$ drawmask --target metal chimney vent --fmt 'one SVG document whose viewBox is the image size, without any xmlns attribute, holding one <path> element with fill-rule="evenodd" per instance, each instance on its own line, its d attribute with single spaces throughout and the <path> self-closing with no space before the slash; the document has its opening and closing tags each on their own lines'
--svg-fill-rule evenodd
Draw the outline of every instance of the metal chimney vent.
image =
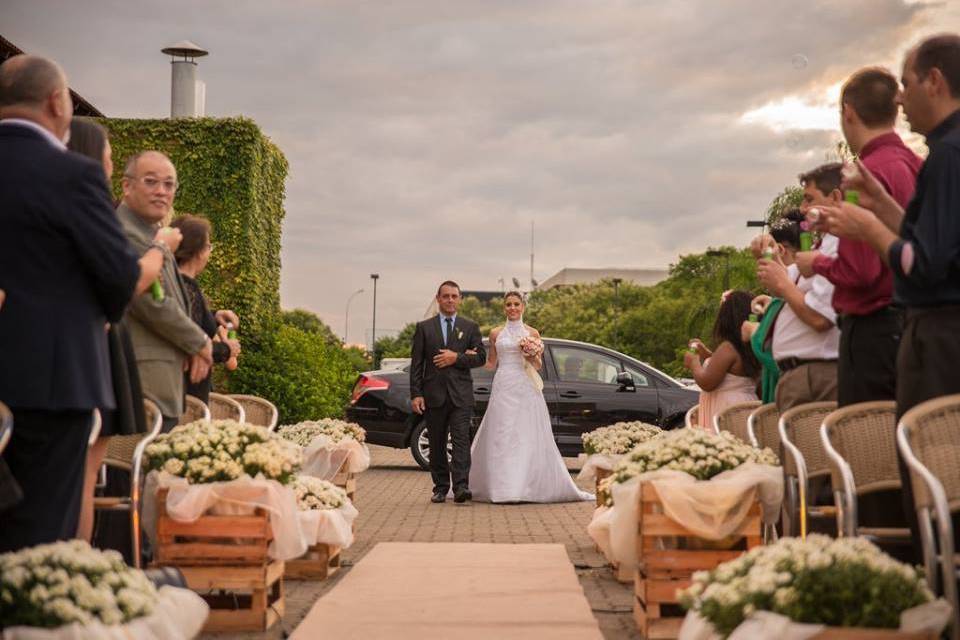
<svg viewBox="0 0 960 640">
<path fill-rule="evenodd" d="M 172 81 L 171 88 L 171 118 L 203 116 L 205 111 L 205 85 L 196 79 L 197 58 L 206 56 L 209 52 L 189 41 L 185 40 L 161 49 L 163 53 L 171 56 Z"/>
</svg>

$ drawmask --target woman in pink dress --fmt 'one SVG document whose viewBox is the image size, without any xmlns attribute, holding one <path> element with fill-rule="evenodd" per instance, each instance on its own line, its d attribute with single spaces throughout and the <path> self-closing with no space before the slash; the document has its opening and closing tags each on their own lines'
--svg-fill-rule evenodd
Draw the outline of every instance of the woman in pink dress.
<svg viewBox="0 0 960 640">
<path fill-rule="evenodd" d="M 728 406 L 758 399 L 756 391 L 760 366 L 750 346 L 741 340 L 741 325 L 748 320 L 751 310 L 752 295 L 744 291 L 725 292 L 713 329 L 713 341 L 717 345 L 712 353 L 699 339 L 690 343 L 696 348 L 696 352 L 688 352 L 684 358 L 684 364 L 690 370 L 701 391 L 699 403 L 698 426 L 705 429 L 713 430 L 713 417 Z"/>
</svg>

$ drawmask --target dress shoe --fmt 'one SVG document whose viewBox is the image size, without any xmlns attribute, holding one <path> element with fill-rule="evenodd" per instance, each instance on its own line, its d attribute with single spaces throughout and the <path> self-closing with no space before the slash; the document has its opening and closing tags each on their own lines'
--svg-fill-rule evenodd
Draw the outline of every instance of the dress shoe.
<svg viewBox="0 0 960 640">
<path fill-rule="evenodd" d="M 467 501 L 472 500 L 472 493 L 467 489 L 459 489 L 455 491 L 454 500 L 455 503 L 463 503 Z"/>
<path fill-rule="evenodd" d="M 445 502 L 446 496 L 446 492 L 440 492 L 438 491 L 433 493 L 431 500 L 432 503 L 441 503 Z"/>
</svg>

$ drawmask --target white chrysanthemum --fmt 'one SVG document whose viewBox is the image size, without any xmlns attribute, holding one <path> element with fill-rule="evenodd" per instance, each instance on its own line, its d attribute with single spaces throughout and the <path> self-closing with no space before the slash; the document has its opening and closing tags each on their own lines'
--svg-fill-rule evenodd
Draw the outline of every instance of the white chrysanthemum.
<svg viewBox="0 0 960 640">
<path fill-rule="evenodd" d="M 659 436 L 665 432 L 657 426 L 638 421 L 631 422 L 620 422 L 604 427 L 599 428 L 582 435 L 584 450 L 587 454 L 622 455 L 626 453 L 639 444 Z"/>
<path fill-rule="evenodd" d="M 329 418 L 315 421 L 307 421 L 291 425 L 279 426 L 278 433 L 281 437 L 304 447 L 310 445 L 312 441 L 321 436 L 327 436 L 334 444 L 348 438 L 364 443 L 366 433 L 364 429 L 355 423 Z"/>
</svg>

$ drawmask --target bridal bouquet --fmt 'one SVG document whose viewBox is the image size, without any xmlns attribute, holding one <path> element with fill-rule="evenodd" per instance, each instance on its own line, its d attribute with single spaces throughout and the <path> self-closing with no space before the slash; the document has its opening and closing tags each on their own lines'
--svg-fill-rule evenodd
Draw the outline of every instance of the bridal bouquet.
<svg viewBox="0 0 960 640">
<path fill-rule="evenodd" d="M 782 538 L 773 545 L 756 547 L 738 558 L 720 565 L 712 571 L 695 573 L 690 587 L 680 593 L 681 604 L 712 624 L 717 633 L 726 637 L 754 611 L 771 611 L 796 622 L 821 624 L 842 627 L 899 628 L 901 612 L 934 600 L 922 575 L 916 568 L 896 561 L 863 538 L 832 538 L 812 533 L 804 540 L 797 538 Z"/>
<path fill-rule="evenodd" d="M 346 439 L 351 439 L 361 443 L 365 441 L 365 430 L 357 424 L 337 419 L 323 419 L 315 421 L 306 421 L 292 425 L 282 426 L 278 429 L 278 436 L 304 447 L 309 446 L 312 441 L 319 436 L 324 435 L 328 436 L 334 444 Z"/>
<path fill-rule="evenodd" d="M 301 511 L 338 509 L 348 502 L 346 491 L 331 482 L 304 475 L 299 475 L 294 478 L 291 486 L 297 498 L 298 506 Z"/>
<path fill-rule="evenodd" d="M 639 444 L 663 434 L 664 432 L 660 427 L 639 421 L 621 422 L 596 429 L 581 436 L 585 453 L 589 455 L 599 454 L 604 455 L 621 455 L 627 453 Z"/>
<path fill-rule="evenodd" d="M 777 457 L 769 448 L 758 449 L 744 443 L 728 432 L 716 434 L 697 428 L 685 428 L 666 433 L 662 436 L 640 444 L 625 456 L 613 471 L 614 482 L 621 483 L 640 474 L 661 469 L 670 469 L 684 472 L 700 480 L 707 480 L 724 471 L 734 469 L 747 462 L 775 466 L 779 464 Z"/>
<path fill-rule="evenodd" d="M 260 474 L 286 485 L 301 465 L 301 453 L 299 448 L 269 432 L 266 428 L 227 420 L 199 421 L 175 427 L 171 432 L 161 435 L 146 448 L 147 464 L 149 470 L 161 470 L 173 475 L 185 478 L 192 484 L 208 483 L 234 480 L 246 474 L 253 478 Z"/>
<path fill-rule="evenodd" d="M 523 336 L 518 342 L 518 346 L 525 357 L 535 357 L 541 355 L 544 350 L 544 344 L 541 339 L 534 336 Z"/>
<path fill-rule="evenodd" d="M 84 541 L 73 540 L 37 546 L 0 555 L 0 629 L 18 626 L 53 628 L 75 622 L 85 625 L 98 621 L 106 625 L 122 624 L 152 613 L 158 601 L 157 591 L 142 571 L 127 566 L 118 552 L 93 549 Z"/>
</svg>

